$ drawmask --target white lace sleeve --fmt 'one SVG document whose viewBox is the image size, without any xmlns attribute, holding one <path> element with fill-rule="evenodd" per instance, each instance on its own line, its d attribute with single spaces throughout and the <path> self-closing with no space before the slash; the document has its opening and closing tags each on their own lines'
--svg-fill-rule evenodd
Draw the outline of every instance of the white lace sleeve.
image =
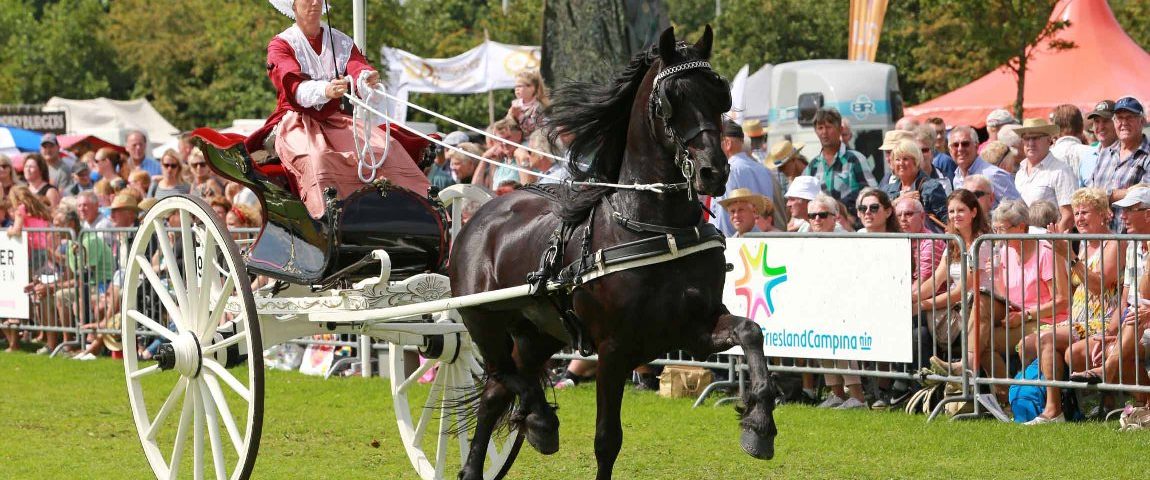
<svg viewBox="0 0 1150 480">
<path fill-rule="evenodd" d="M 295 99 L 298 104 L 306 108 L 321 106 L 325 104 L 329 101 L 325 93 L 326 88 L 329 84 L 329 81 L 311 80 L 300 82 L 295 94 Z"/>
</svg>

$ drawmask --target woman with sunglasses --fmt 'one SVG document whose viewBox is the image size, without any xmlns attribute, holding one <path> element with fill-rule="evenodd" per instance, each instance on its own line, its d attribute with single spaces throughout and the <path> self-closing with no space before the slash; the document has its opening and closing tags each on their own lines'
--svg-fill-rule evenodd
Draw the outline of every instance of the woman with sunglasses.
<svg viewBox="0 0 1150 480">
<path fill-rule="evenodd" d="M 11 158 L 0 153 L 0 197 L 6 197 L 9 191 L 15 186 L 20 184 L 20 183 L 15 174 Z"/>
<path fill-rule="evenodd" d="M 856 202 L 856 208 L 862 224 L 863 228 L 857 231 L 863 233 L 898 233 L 900 229 L 890 198 L 882 191 L 875 188 L 867 187 L 862 190 Z"/>
<path fill-rule="evenodd" d="M 183 180 L 183 166 L 176 151 L 172 149 L 167 149 L 161 157 L 162 173 L 158 181 L 153 181 L 146 197 L 157 199 L 157 201 L 167 197 L 182 194 L 189 194 L 191 191 L 191 185 Z"/>
<path fill-rule="evenodd" d="M 890 164 L 892 168 L 891 182 L 882 187 L 892 201 L 903 195 L 913 196 L 921 202 L 927 214 L 927 227 L 933 232 L 941 232 L 947 220 L 947 195 L 942 183 L 927 176 L 920 168 L 923 160 L 920 144 L 913 140 L 901 140 L 890 153 Z"/>
<path fill-rule="evenodd" d="M 209 199 L 218 196 L 223 195 L 225 191 L 223 186 L 214 177 L 201 150 L 197 148 L 194 148 L 189 152 L 187 165 L 191 172 L 192 194 L 205 199 Z"/>
</svg>

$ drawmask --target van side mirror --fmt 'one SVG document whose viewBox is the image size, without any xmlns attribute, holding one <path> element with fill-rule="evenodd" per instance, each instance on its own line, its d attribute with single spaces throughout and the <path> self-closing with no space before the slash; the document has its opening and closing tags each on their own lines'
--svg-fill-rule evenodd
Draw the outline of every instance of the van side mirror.
<svg viewBox="0 0 1150 480">
<path fill-rule="evenodd" d="M 817 111 L 824 106 L 824 98 L 822 93 L 815 92 L 813 93 L 804 93 L 799 95 L 797 105 L 798 111 L 797 120 L 800 126 L 812 126 L 814 122 L 814 118 Z"/>
<path fill-rule="evenodd" d="M 889 94 L 891 105 L 890 113 L 891 117 L 891 123 L 894 123 L 903 117 L 904 111 L 904 102 L 900 91 L 896 90 L 892 90 Z"/>
</svg>

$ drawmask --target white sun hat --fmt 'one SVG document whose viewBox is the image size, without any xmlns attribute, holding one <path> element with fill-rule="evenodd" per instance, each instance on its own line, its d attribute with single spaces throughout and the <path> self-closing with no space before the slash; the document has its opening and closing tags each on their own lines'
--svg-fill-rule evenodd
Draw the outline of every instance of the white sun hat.
<svg viewBox="0 0 1150 480">
<path fill-rule="evenodd" d="M 269 0 L 269 2 L 274 7 L 282 14 L 294 20 L 295 18 L 293 7 L 294 0 Z M 327 13 L 330 3 L 324 0 L 323 13 Z"/>
</svg>

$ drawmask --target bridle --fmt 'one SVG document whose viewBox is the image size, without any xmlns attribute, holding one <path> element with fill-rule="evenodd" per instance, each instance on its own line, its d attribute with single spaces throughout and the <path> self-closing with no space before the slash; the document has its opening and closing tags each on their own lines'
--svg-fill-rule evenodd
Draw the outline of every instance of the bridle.
<svg viewBox="0 0 1150 480">
<path fill-rule="evenodd" d="M 686 182 L 667 185 L 667 190 L 686 190 L 689 201 L 697 198 L 694 188 L 695 167 L 696 159 L 687 147 L 687 143 L 704 132 L 720 132 L 719 125 L 712 121 L 704 119 L 681 135 L 674 128 L 671 121 L 674 113 L 673 106 L 665 91 L 664 82 L 668 79 L 693 70 L 705 70 L 717 76 L 712 69 L 710 62 L 703 60 L 692 60 L 662 68 L 656 75 L 654 79 L 648 107 L 648 119 L 652 129 L 655 129 L 655 118 L 663 123 L 663 133 L 662 138 L 670 142 L 674 147 L 674 161 Z M 658 132 L 654 132 L 656 137 L 659 138 Z"/>
</svg>

